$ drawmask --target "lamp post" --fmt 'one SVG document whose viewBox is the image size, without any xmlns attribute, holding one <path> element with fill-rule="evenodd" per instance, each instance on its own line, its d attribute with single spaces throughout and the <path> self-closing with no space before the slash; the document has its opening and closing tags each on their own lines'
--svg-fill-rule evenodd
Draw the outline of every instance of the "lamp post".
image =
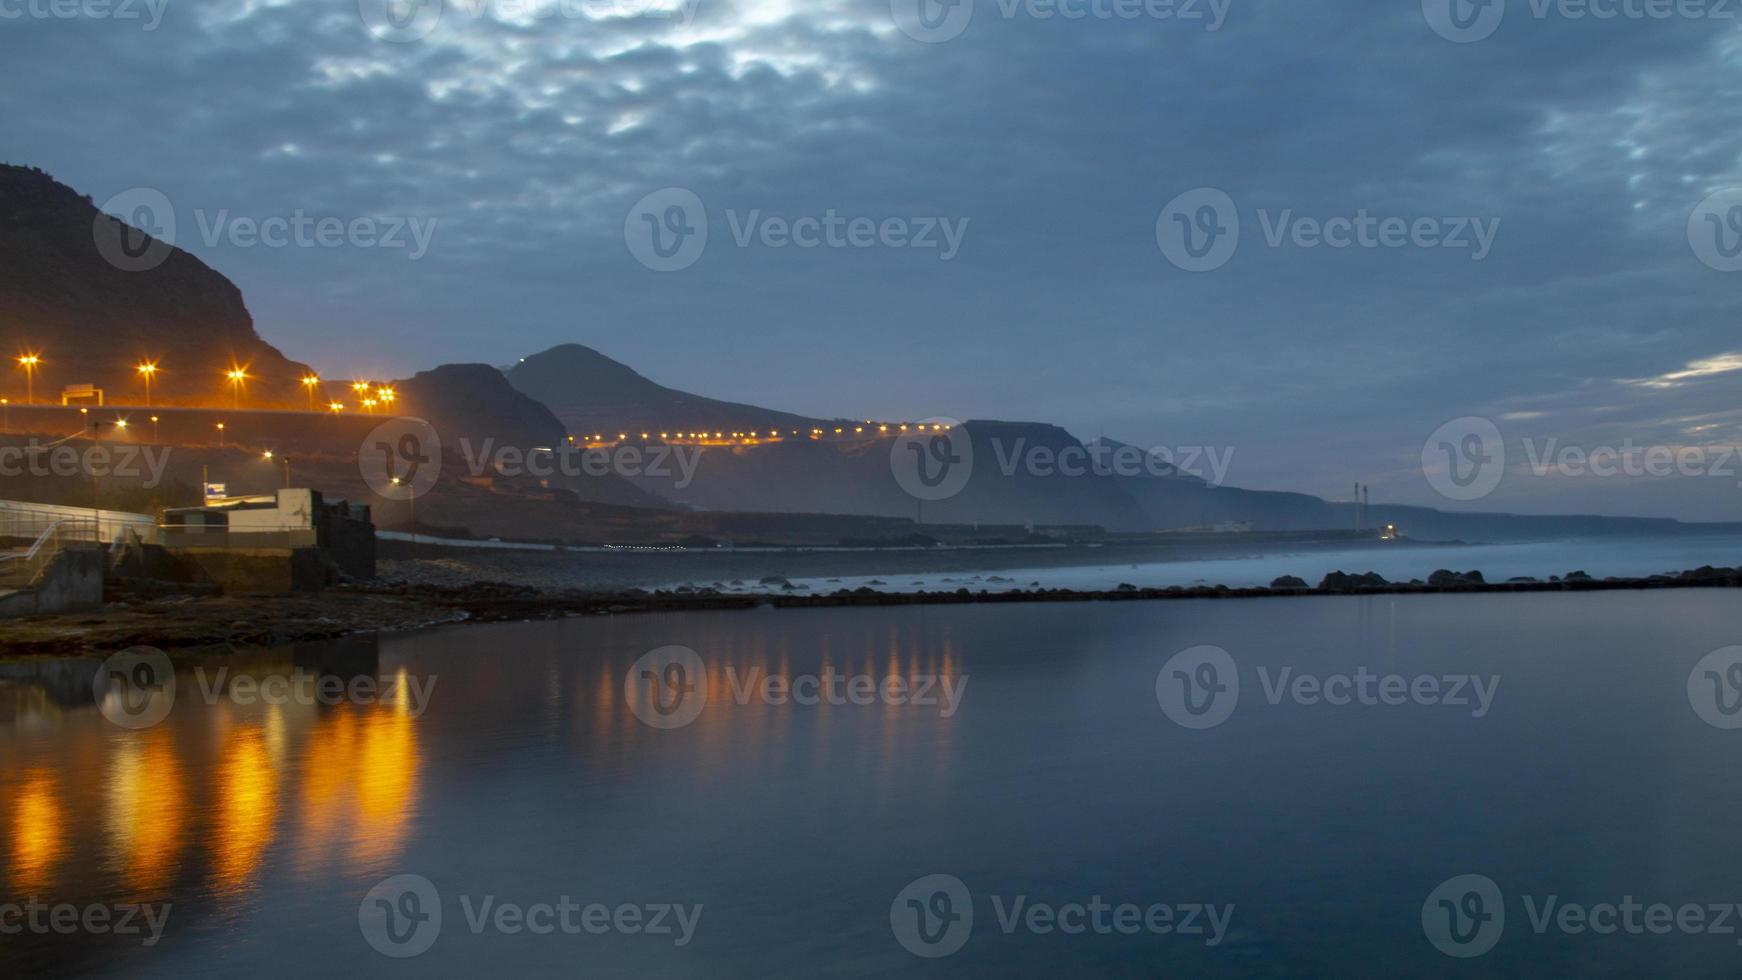
<svg viewBox="0 0 1742 980">
<path fill-rule="evenodd" d="M 233 407 L 239 410 L 240 406 L 240 391 L 242 384 L 248 377 L 243 368 L 233 368 L 225 373 L 233 387 Z"/>
<path fill-rule="evenodd" d="M 149 417 L 153 427 L 152 440 L 153 444 L 157 444 L 160 442 L 159 437 L 159 416 L 155 414 Z"/>
<path fill-rule="evenodd" d="M 301 379 L 301 383 L 305 386 L 308 398 L 309 412 L 315 411 L 315 396 L 316 388 L 320 382 L 320 377 L 310 374 Z"/>
<path fill-rule="evenodd" d="M 220 448 L 224 446 L 224 439 L 226 426 L 222 421 L 215 424 L 218 435 Z"/>
<path fill-rule="evenodd" d="M 284 476 L 284 489 L 290 489 L 290 461 L 288 456 L 283 456 L 281 460 L 283 466 Z M 275 458 L 275 453 L 271 450 L 265 450 L 262 455 L 264 460 L 269 463 Z"/>
<path fill-rule="evenodd" d="M 36 368 L 40 363 L 40 356 L 32 353 L 21 355 L 17 358 L 19 364 L 26 373 L 27 381 L 27 404 L 34 404 L 34 373 Z"/>
<path fill-rule="evenodd" d="M 151 388 L 153 377 L 157 370 L 156 362 L 144 362 L 137 366 L 136 371 L 144 378 L 145 392 L 145 407 L 150 408 L 152 403 Z"/>
</svg>

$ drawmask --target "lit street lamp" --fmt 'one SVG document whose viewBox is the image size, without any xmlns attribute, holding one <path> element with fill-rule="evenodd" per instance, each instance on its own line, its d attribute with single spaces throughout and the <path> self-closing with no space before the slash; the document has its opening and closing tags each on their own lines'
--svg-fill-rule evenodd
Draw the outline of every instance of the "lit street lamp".
<svg viewBox="0 0 1742 980">
<path fill-rule="evenodd" d="M 224 438 L 226 426 L 224 422 L 218 422 L 215 427 L 218 433 L 220 447 L 224 447 Z"/>
<path fill-rule="evenodd" d="M 320 377 L 311 374 L 302 378 L 301 381 L 307 391 L 309 408 L 311 412 L 315 411 L 315 398 L 316 388 L 320 382 Z"/>
<path fill-rule="evenodd" d="M 159 443 L 159 416 L 153 415 L 149 417 L 153 427 L 152 441 L 154 445 Z"/>
<path fill-rule="evenodd" d="M 225 373 L 233 388 L 233 408 L 240 409 L 240 390 L 243 383 L 248 377 L 243 368 L 234 368 Z"/>
<path fill-rule="evenodd" d="M 289 490 L 290 484 L 290 462 L 288 456 L 284 456 L 282 460 L 284 472 L 284 488 Z M 262 455 L 263 459 L 269 463 L 276 457 L 272 450 L 265 450 Z"/>
<path fill-rule="evenodd" d="M 335 401 L 328 404 L 328 408 L 331 413 L 336 414 L 341 413 L 344 407 L 343 403 Z"/>
<path fill-rule="evenodd" d="M 27 377 L 27 404 L 34 404 L 34 372 L 40 361 L 39 355 L 33 354 L 24 354 L 17 358 L 19 364 L 25 372 Z"/>
<path fill-rule="evenodd" d="M 153 378 L 157 370 L 156 362 L 143 362 L 136 367 L 136 371 L 144 378 L 145 392 L 145 405 L 148 409 L 151 405 L 151 386 Z"/>
</svg>

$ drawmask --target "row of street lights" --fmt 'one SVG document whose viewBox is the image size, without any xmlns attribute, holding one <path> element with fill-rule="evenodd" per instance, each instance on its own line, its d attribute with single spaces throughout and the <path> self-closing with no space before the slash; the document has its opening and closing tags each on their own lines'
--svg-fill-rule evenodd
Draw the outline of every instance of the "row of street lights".
<svg viewBox="0 0 1742 980">
<path fill-rule="evenodd" d="M 398 396 L 391 386 L 374 384 L 367 381 L 355 381 L 351 386 L 357 397 L 359 406 L 368 414 L 373 414 L 377 408 L 389 410 Z M 25 373 L 27 385 L 27 404 L 34 405 L 34 375 L 43 362 L 39 353 L 29 352 L 16 356 L 17 365 Z M 241 409 L 241 393 L 247 381 L 251 379 L 246 366 L 234 365 L 223 373 L 232 388 L 232 408 Z M 143 382 L 146 408 L 152 407 L 152 385 L 159 368 L 157 361 L 143 361 L 134 367 Z M 317 411 L 316 401 L 323 379 L 311 373 L 299 379 L 307 395 L 309 412 Z M 346 407 L 344 403 L 336 400 L 325 403 L 328 411 L 334 414 L 342 413 Z"/>
</svg>

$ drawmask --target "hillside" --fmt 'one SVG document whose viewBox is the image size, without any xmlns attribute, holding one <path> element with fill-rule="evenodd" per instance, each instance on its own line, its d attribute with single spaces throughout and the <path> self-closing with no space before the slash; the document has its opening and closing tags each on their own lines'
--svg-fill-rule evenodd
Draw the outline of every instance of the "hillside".
<svg viewBox="0 0 1742 980">
<path fill-rule="evenodd" d="M 794 414 L 695 395 L 660 385 L 621 363 L 581 344 L 565 344 L 526 358 L 506 372 L 510 382 L 518 390 L 548 406 L 570 433 L 634 432 L 714 428 L 753 429 L 808 429 L 833 421 L 808 418 Z"/>
<path fill-rule="evenodd" d="M 98 235 L 128 234 L 136 245 L 147 247 L 156 241 L 100 213 L 93 201 L 36 169 L 0 164 L 0 342 L 6 355 L 28 351 L 41 355 L 34 382 L 37 401 L 54 401 L 68 384 L 93 383 L 104 389 L 110 403 L 142 403 L 144 391 L 134 367 L 144 359 L 158 362 L 160 370 L 152 389 L 155 404 L 228 405 L 232 394 L 223 373 L 233 365 L 245 365 L 250 376 L 245 399 L 254 406 L 298 407 L 304 403 L 299 380 L 309 371 L 260 339 L 237 286 L 193 256 L 173 247 L 160 265 L 145 271 L 122 271 L 98 250 Z M 24 401 L 27 380 L 14 364 L 7 364 L 0 386 L 13 401 Z"/>
</svg>

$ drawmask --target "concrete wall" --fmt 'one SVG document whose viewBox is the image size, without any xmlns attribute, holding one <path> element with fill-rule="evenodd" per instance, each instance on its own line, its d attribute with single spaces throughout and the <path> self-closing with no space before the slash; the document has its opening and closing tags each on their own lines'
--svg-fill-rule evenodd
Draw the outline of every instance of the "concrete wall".
<svg viewBox="0 0 1742 980">
<path fill-rule="evenodd" d="M 74 546 L 64 549 L 51 560 L 36 583 L 31 587 L 0 595 L 0 618 L 45 614 L 94 608 L 102 605 L 105 555 L 101 548 Z"/>
<path fill-rule="evenodd" d="M 167 552 L 176 566 L 178 580 L 214 583 L 228 593 L 261 593 L 301 591 L 318 591 L 325 586 L 328 574 L 327 562 L 318 548 L 181 549 L 168 547 Z"/>
</svg>

